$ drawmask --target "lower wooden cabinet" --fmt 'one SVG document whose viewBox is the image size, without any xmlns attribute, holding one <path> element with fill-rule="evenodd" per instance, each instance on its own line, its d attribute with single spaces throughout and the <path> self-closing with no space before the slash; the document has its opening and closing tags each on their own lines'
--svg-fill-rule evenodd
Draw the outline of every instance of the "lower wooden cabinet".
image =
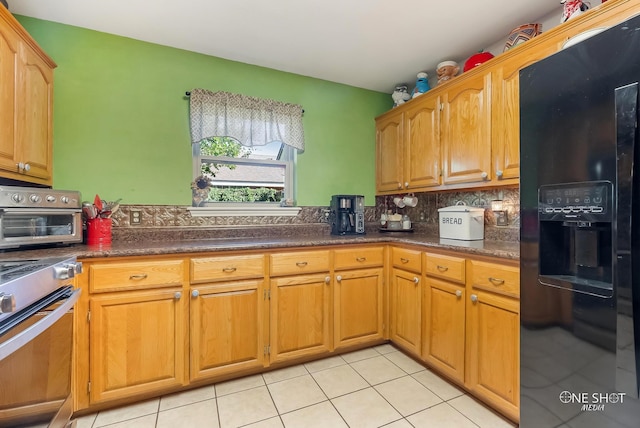
<svg viewBox="0 0 640 428">
<path fill-rule="evenodd" d="M 334 348 L 338 349 L 354 345 L 361 344 L 383 339 L 383 323 L 384 319 L 383 306 L 383 287 L 384 281 L 382 268 L 354 270 L 338 272 L 335 276 L 333 299 L 333 316 L 334 326 L 333 330 Z"/>
<path fill-rule="evenodd" d="M 92 298 L 89 305 L 91 316 L 89 330 L 89 364 L 90 380 L 89 395 L 91 404 L 123 398 L 132 397 L 151 392 L 186 385 L 187 381 L 185 370 L 185 351 L 188 345 L 184 332 L 187 312 L 187 300 L 180 287 L 171 289 L 136 291 L 101 295 Z"/>
<path fill-rule="evenodd" d="M 427 362 L 438 369 L 439 371 L 460 382 L 464 382 L 465 344 L 465 289 L 464 284 L 457 284 L 432 278 L 426 277 L 424 300 L 423 321 L 424 328 L 423 335 L 422 357 Z"/>
<path fill-rule="evenodd" d="M 467 323 L 466 348 L 466 369 L 465 386 L 477 396 L 513 420 L 518 422 L 520 401 L 519 392 L 520 367 L 519 363 L 520 349 L 520 307 L 519 298 L 520 292 L 519 267 L 472 260 L 467 260 L 467 286 L 466 317 Z"/>
<path fill-rule="evenodd" d="M 390 338 L 393 343 L 457 383 L 516 422 L 519 412 L 519 280 L 517 264 L 474 260 L 402 247 L 366 246 L 354 245 L 333 249 L 260 253 L 224 253 L 194 257 L 143 257 L 85 260 L 85 274 L 78 276 L 78 286 L 85 290 L 75 310 L 76 345 L 75 410 L 101 408 L 181 389 L 191 382 L 205 383 L 261 370 L 272 364 L 288 364 L 345 349 L 353 349 Z"/>
<path fill-rule="evenodd" d="M 264 294 L 264 280 L 259 280 L 224 282 L 217 284 L 204 284 L 192 287 L 190 294 L 190 380 L 195 381 L 265 366 L 265 326 L 264 317 L 266 301 Z"/>
<path fill-rule="evenodd" d="M 330 318 L 331 279 L 328 273 L 301 275 L 271 279 L 270 294 L 270 362 L 281 362 L 315 354 L 331 351 Z"/>
<path fill-rule="evenodd" d="M 419 274 L 395 268 L 392 271 L 390 289 L 390 299 L 389 303 L 390 319 L 390 339 L 396 344 L 411 354 L 420 356 L 421 346 L 422 288 Z"/>
</svg>

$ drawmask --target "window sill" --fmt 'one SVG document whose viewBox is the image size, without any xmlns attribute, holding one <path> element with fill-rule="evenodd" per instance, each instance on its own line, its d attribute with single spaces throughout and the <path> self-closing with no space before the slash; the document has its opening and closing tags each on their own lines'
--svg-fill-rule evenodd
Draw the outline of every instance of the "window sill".
<svg viewBox="0 0 640 428">
<path fill-rule="evenodd" d="M 255 217 L 260 216 L 296 216 L 300 211 L 301 207 L 282 207 L 278 205 L 260 205 L 256 206 L 250 205 L 228 204 L 216 204 L 216 206 L 200 207 L 186 207 L 193 217 L 224 217 L 247 216 Z"/>
</svg>

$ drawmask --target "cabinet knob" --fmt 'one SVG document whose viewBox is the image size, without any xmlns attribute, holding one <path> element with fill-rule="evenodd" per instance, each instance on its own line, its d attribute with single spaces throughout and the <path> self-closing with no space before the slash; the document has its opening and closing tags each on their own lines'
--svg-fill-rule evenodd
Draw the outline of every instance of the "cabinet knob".
<svg viewBox="0 0 640 428">
<path fill-rule="evenodd" d="M 398 183 L 398 189 L 402 189 L 402 183 Z"/>
<path fill-rule="evenodd" d="M 331 280 L 330 281 L 330 276 L 326 276 L 325 279 L 325 283 L 328 284 L 329 284 Z"/>
<path fill-rule="evenodd" d="M 24 169 L 25 171 L 29 171 L 31 167 L 30 168 L 30 164 L 26 163 L 25 165 L 24 163 Z"/>
<path fill-rule="evenodd" d="M 21 171 L 24 170 L 24 163 L 20 162 L 16 164 L 17 168 Z"/>
<path fill-rule="evenodd" d="M 336 278 L 336 279 L 339 283 L 342 279 L 341 275 L 337 275 Z"/>
<path fill-rule="evenodd" d="M 404 186 L 405 188 L 409 188 L 409 182 L 405 182 Z"/>
<path fill-rule="evenodd" d="M 478 301 L 478 296 L 474 294 L 473 294 L 470 296 L 470 300 L 475 303 Z"/>
<path fill-rule="evenodd" d="M 414 277 L 413 282 L 416 284 L 420 283 L 419 282 L 419 278 L 418 277 Z"/>
<path fill-rule="evenodd" d="M 174 295 L 174 299 L 176 300 L 180 300 L 180 299 L 182 295 L 182 293 L 180 292 L 176 292 Z"/>
<path fill-rule="evenodd" d="M 199 295 L 199 291 L 197 290 L 193 290 L 191 293 L 192 297 L 197 298 Z"/>
<path fill-rule="evenodd" d="M 457 298 L 460 298 L 462 295 L 462 291 L 460 290 L 456 290 L 455 294 Z"/>
<path fill-rule="evenodd" d="M 497 172 L 496 170 L 496 175 L 500 180 L 503 176 L 503 172 L 502 170 L 498 170 Z"/>
<path fill-rule="evenodd" d="M 488 176 L 487 172 L 484 172 L 484 170 L 481 174 L 482 179 L 485 180 L 489 177 Z"/>
</svg>

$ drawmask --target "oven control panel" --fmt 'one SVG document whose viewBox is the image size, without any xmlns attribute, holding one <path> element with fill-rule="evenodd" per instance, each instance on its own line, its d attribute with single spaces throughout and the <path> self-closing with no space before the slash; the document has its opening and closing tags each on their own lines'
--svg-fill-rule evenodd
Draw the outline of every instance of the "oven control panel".
<svg viewBox="0 0 640 428">
<path fill-rule="evenodd" d="M 51 208 L 56 209 L 64 208 L 71 209 L 77 209 L 81 208 L 81 196 L 79 192 L 75 191 L 69 191 L 40 188 L 36 188 L 13 186 L 0 186 L 0 208 L 36 208 L 47 209 Z"/>
</svg>

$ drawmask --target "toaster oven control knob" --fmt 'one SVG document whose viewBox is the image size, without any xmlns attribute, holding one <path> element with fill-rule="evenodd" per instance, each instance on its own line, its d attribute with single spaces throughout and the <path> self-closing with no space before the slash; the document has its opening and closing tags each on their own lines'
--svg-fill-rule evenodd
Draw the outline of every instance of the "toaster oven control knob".
<svg viewBox="0 0 640 428">
<path fill-rule="evenodd" d="M 42 199 L 41 196 L 35 194 L 31 194 L 29 198 L 32 203 L 37 203 L 41 202 Z"/>
<path fill-rule="evenodd" d="M 4 294 L 0 293 L 0 314 L 14 312 L 16 307 L 16 303 L 14 295 L 10 294 Z"/>
<path fill-rule="evenodd" d="M 69 197 L 65 196 L 62 196 L 60 199 L 61 202 L 65 204 L 68 204 L 70 200 L 69 201 Z"/>
<path fill-rule="evenodd" d="M 15 203 L 21 203 L 24 201 L 24 197 L 22 194 L 16 193 L 12 195 L 11 198 Z"/>
<path fill-rule="evenodd" d="M 56 201 L 56 197 L 51 195 L 47 195 L 46 197 L 46 201 L 50 203 L 52 203 Z"/>
</svg>

